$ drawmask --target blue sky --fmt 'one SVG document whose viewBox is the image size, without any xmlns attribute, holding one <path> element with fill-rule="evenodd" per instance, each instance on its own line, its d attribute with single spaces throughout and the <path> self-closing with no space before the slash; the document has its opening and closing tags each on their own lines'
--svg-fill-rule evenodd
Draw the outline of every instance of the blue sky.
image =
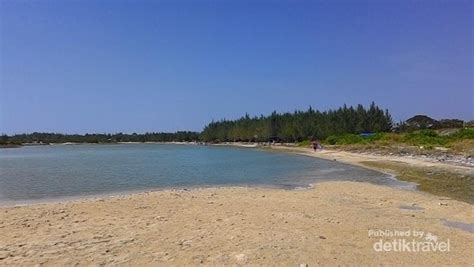
<svg viewBox="0 0 474 267">
<path fill-rule="evenodd" d="M 321 110 L 359 103 L 367 105 L 372 101 L 390 110 L 396 121 L 418 114 L 427 114 L 435 118 L 449 118 L 474 119 L 473 72 L 473 4 L 469 1 L 181 1 L 83 1 L 0 1 L 0 132 L 11 133 L 46 131 L 69 133 L 100 132 L 129 132 L 199 130 L 212 119 L 236 118 L 246 113 L 257 115 L 313 107 Z"/>
</svg>

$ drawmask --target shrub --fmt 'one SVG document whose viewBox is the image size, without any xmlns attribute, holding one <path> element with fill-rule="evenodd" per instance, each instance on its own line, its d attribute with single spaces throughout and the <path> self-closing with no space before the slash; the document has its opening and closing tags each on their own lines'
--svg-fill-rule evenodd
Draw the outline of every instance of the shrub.
<svg viewBox="0 0 474 267">
<path fill-rule="evenodd" d="M 448 136 L 452 139 L 458 140 L 461 139 L 474 139 L 474 129 L 470 128 L 464 128 L 466 129 L 462 129 L 451 135 Z"/>
<path fill-rule="evenodd" d="M 444 145 L 446 142 L 446 138 L 439 136 L 435 131 L 426 129 L 406 134 L 403 139 L 403 142 L 413 145 Z"/>
<path fill-rule="evenodd" d="M 367 142 L 366 138 L 359 136 L 361 135 L 349 134 L 345 134 L 343 135 L 339 135 L 337 136 L 333 135 L 328 137 L 325 141 L 327 144 L 334 145 L 346 145 L 350 144 L 367 143 Z"/>
</svg>

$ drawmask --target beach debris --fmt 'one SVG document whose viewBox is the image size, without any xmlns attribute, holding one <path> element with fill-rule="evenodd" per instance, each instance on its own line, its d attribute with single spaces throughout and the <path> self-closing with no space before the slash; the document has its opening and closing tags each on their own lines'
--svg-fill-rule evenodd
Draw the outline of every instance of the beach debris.
<svg viewBox="0 0 474 267">
<path fill-rule="evenodd" d="M 446 203 L 439 202 L 439 206 L 448 206 L 448 204 Z"/>
<path fill-rule="evenodd" d="M 319 236 L 319 238 L 325 240 L 323 239 L 328 239 L 324 236 Z"/>
<path fill-rule="evenodd" d="M 308 267 L 308 264 L 304 263 L 302 263 L 301 262 L 300 267 Z"/>
</svg>

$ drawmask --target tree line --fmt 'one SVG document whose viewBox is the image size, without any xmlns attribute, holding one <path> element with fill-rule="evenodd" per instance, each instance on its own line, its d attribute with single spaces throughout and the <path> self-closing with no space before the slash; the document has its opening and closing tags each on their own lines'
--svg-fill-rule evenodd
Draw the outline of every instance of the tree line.
<svg viewBox="0 0 474 267">
<path fill-rule="evenodd" d="M 80 143 L 106 143 L 129 142 L 164 142 L 179 141 L 183 142 L 190 141 L 215 142 L 241 141 L 248 142 L 268 142 L 272 141 L 285 142 L 295 142 L 316 139 L 324 139 L 331 135 L 356 134 L 367 132 L 387 132 L 392 130 L 392 119 L 389 112 L 372 103 L 368 108 L 361 105 L 349 107 L 345 105 L 337 109 L 324 111 L 315 110 L 311 107 L 304 111 L 297 110 L 292 113 L 280 113 L 274 112 L 267 116 L 251 117 L 247 114 L 239 119 L 214 121 L 205 126 L 203 132 L 181 131 L 173 133 L 164 133 L 126 134 L 122 133 L 110 134 L 86 134 L 82 135 L 76 134 L 42 133 L 20 134 L 11 136 L 3 135 L 0 139 L 0 144 L 45 143 L 65 143 L 69 142 Z"/>
<path fill-rule="evenodd" d="M 247 114 L 241 118 L 236 120 L 224 120 L 212 122 L 205 127 L 200 136 L 201 140 L 207 142 L 245 141 L 262 142 L 274 141 L 283 142 L 295 142 L 314 139 L 324 139 L 331 135 L 352 134 L 357 134 L 367 132 L 384 132 L 391 131 L 393 122 L 390 114 L 388 110 L 384 110 L 372 102 L 372 104 L 367 108 L 362 105 L 352 106 L 344 106 L 334 110 L 323 111 L 315 110 L 311 107 L 304 111 L 297 110 L 292 113 L 281 113 L 273 112 L 270 116 L 251 117 Z"/>
<path fill-rule="evenodd" d="M 44 133 L 19 134 L 11 136 L 3 135 L 0 138 L 0 144 L 13 144 L 36 143 L 107 143 L 130 142 L 184 142 L 195 141 L 199 139 L 199 133 L 190 131 L 179 131 L 174 133 L 154 133 L 136 134 L 138 133 L 128 134 L 121 133 L 111 134 L 86 134 L 82 135 L 78 134 Z"/>
</svg>

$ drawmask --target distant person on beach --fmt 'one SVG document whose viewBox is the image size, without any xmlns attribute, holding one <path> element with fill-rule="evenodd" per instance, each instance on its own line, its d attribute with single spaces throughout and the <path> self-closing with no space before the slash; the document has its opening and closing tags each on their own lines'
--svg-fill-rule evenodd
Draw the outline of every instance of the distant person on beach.
<svg viewBox="0 0 474 267">
<path fill-rule="evenodd" d="M 311 145 L 313 149 L 316 152 L 319 148 L 321 151 L 322 147 L 321 144 L 319 140 L 315 140 L 311 142 Z"/>
<path fill-rule="evenodd" d="M 314 151 L 317 151 L 318 146 L 318 142 L 317 141 L 313 141 L 312 140 L 311 145 Z"/>
</svg>

